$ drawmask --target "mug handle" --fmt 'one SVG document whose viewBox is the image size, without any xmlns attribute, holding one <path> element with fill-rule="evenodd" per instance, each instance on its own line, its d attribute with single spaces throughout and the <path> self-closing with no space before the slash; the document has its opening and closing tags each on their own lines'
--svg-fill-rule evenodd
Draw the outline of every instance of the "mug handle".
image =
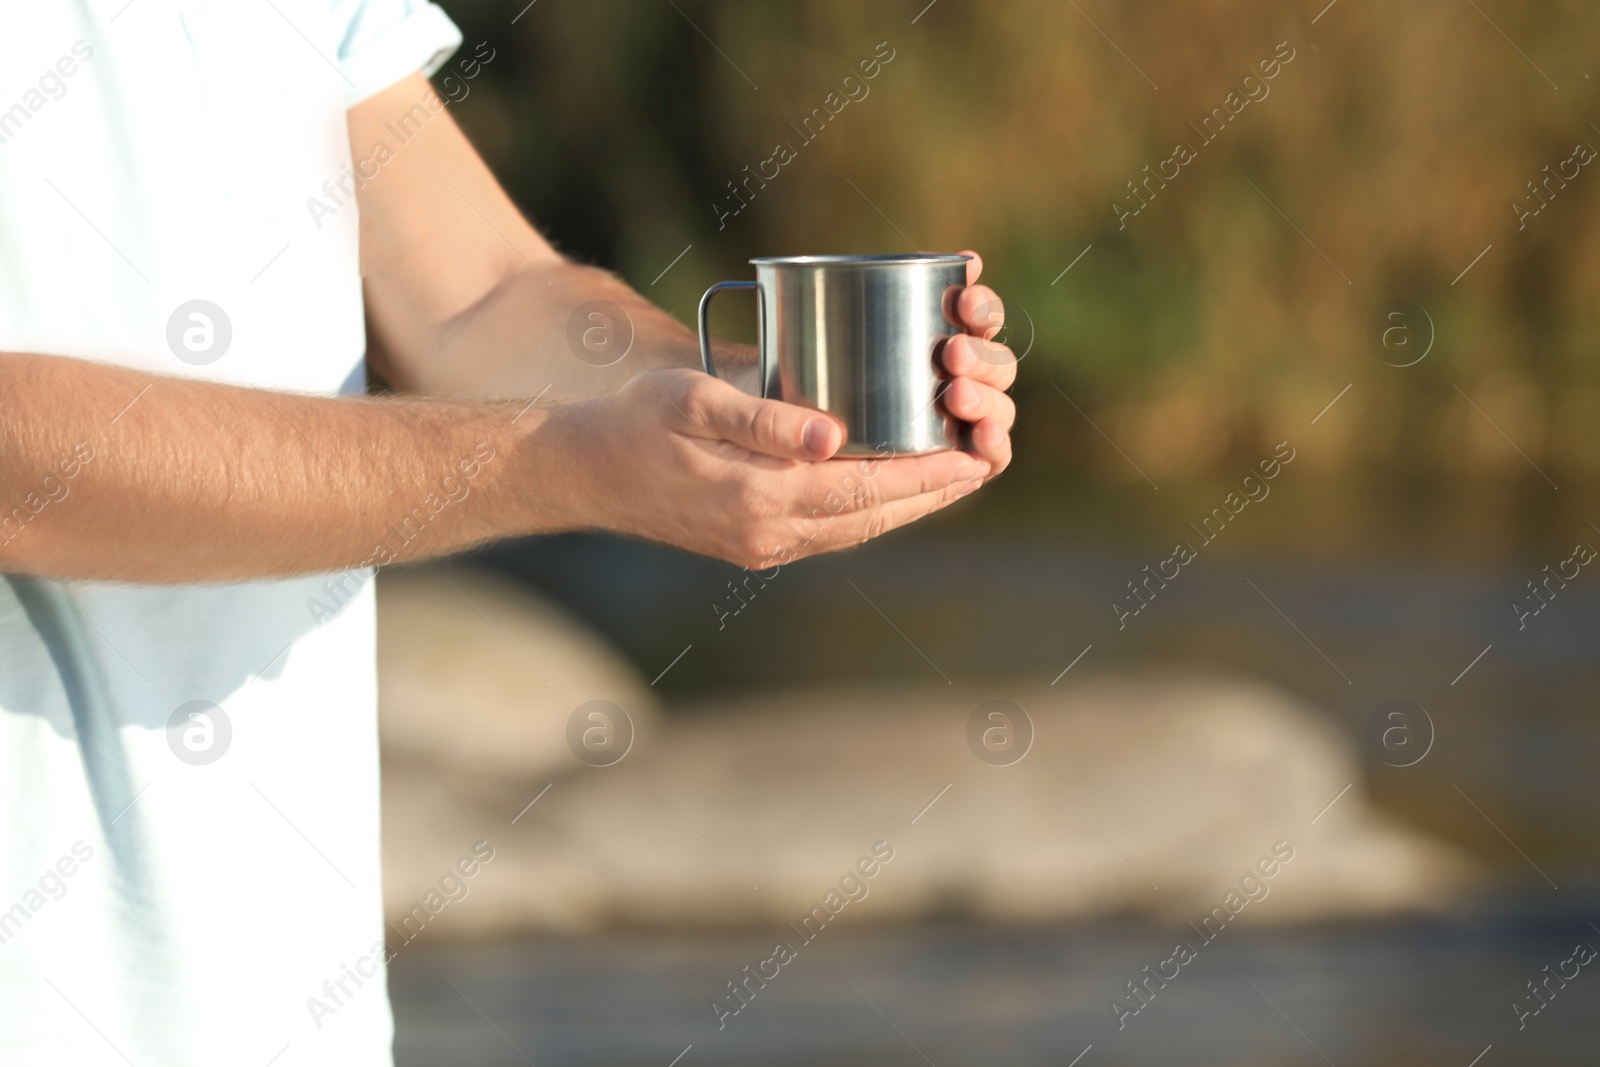
<svg viewBox="0 0 1600 1067">
<path fill-rule="evenodd" d="M 709 310 L 712 297 L 719 291 L 731 289 L 752 289 L 757 291 L 759 307 L 761 295 L 758 282 L 746 280 L 716 282 L 705 292 L 699 304 L 698 317 L 698 331 L 703 370 L 707 375 L 717 376 L 711 352 L 711 341 L 709 323 Z M 758 339 L 758 358 L 760 394 L 763 398 L 766 394 L 766 368 L 765 347 Z"/>
</svg>

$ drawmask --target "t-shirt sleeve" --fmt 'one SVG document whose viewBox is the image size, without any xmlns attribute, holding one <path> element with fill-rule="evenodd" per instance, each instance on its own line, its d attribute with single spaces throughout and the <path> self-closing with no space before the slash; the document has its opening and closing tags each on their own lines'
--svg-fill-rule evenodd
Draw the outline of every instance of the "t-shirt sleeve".
<svg viewBox="0 0 1600 1067">
<path fill-rule="evenodd" d="M 443 65 L 463 42 L 459 29 L 440 7 L 428 0 L 333 0 L 331 7 L 335 25 L 342 34 L 335 57 L 346 80 L 346 106 L 353 106 L 417 71 L 430 76 Z"/>
</svg>

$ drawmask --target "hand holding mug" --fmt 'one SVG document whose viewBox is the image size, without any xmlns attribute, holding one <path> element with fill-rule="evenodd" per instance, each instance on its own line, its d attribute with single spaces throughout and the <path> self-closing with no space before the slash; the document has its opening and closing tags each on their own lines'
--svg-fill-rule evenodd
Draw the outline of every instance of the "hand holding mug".
<svg viewBox="0 0 1600 1067">
<path fill-rule="evenodd" d="M 967 251 L 967 285 L 956 300 L 955 312 L 965 332 L 946 341 L 940 356 L 940 365 L 951 376 L 943 391 L 942 404 L 951 415 L 969 425 L 968 435 L 973 452 L 991 464 L 990 479 L 997 475 L 1010 463 L 1012 453 L 1010 435 L 1016 412 L 1015 403 L 1007 393 L 1015 381 L 1017 359 L 1009 347 L 993 340 L 1005 323 L 1003 303 L 992 288 L 977 283 L 984 263 L 976 252 Z"/>
<path fill-rule="evenodd" d="M 1003 305 L 991 288 L 976 284 L 983 265 L 975 252 L 952 255 L 795 257 L 755 261 L 759 280 L 714 285 L 700 303 L 700 336 L 704 374 L 677 368 L 645 372 L 613 393 L 556 408 L 541 434 L 558 453 L 566 484 L 557 488 L 573 523 L 641 536 L 755 569 L 853 546 L 936 511 L 978 488 L 1009 462 L 1014 405 L 1005 392 L 1015 378 L 1015 356 L 994 339 L 1004 322 Z M 725 287 L 757 290 L 760 335 L 756 398 L 717 378 L 710 349 L 708 310 L 712 295 Z"/>
<path fill-rule="evenodd" d="M 979 487 L 991 469 L 986 460 L 951 449 L 918 456 L 864 455 L 834 459 L 843 440 L 837 422 L 808 407 L 749 396 L 732 385 L 686 368 L 645 371 L 611 394 L 551 408 L 531 447 L 554 459 L 555 483 L 547 487 L 547 498 L 560 504 L 567 526 L 599 528 L 651 539 L 755 570 L 858 544 L 940 509 Z"/>
<path fill-rule="evenodd" d="M 992 289 L 976 284 L 983 265 L 977 254 L 844 255 L 754 258 L 757 280 L 717 283 L 702 298 L 699 317 L 703 369 L 715 376 L 709 336 L 709 305 L 716 292 L 733 288 L 756 291 L 760 395 L 821 410 L 839 422 L 846 434 L 839 455 L 919 455 L 965 445 L 999 469 L 1010 461 L 1009 430 L 1016 411 L 1004 391 L 1015 378 L 1015 358 L 1006 346 L 993 340 L 1005 321 L 1003 306 Z"/>
</svg>

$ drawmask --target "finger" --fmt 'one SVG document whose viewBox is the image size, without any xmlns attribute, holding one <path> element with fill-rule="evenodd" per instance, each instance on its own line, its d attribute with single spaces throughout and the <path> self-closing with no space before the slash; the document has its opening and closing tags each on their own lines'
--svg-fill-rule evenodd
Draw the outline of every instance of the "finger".
<svg viewBox="0 0 1600 1067">
<path fill-rule="evenodd" d="M 864 457 L 858 460 L 837 459 L 783 475 L 796 478 L 797 486 L 792 497 L 797 514 L 811 518 L 824 518 L 848 512 L 872 510 L 887 503 L 943 490 L 949 487 L 985 478 L 991 471 L 989 460 L 961 451 L 952 450 L 924 456 L 883 459 Z"/>
<path fill-rule="evenodd" d="M 990 479 L 996 476 L 1008 466 L 1012 457 L 1012 447 L 1009 433 L 996 418 L 985 418 L 973 425 L 969 434 L 973 451 L 978 458 L 991 464 Z"/>
<path fill-rule="evenodd" d="M 751 397 L 730 384 L 709 376 L 696 375 L 696 380 L 686 389 L 679 412 L 684 418 L 686 432 L 694 436 L 727 441 L 758 454 L 795 460 L 814 461 L 830 458 L 843 443 L 843 431 L 834 420 L 812 409 L 779 401 Z"/>
<path fill-rule="evenodd" d="M 992 419 L 1008 432 L 1014 423 L 1016 410 L 1014 400 L 1002 391 L 969 378 L 958 378 L 953 380 L 943 394 L 943 402 L 946 410 L 958 419 L 970 423 L 977 423 L 985 419 Z"/>
<path fill-rule="evenodd" d="M 969 378 L 1000 390 L 1008 389 L 1015 381 L 1017 360 L 1010 348 L 997 342 L 967 335 L 948 338 L 941 351 L 941 363 L 952 376 Z"/>
<path fill-rule="evenodd" d="M 858 545 L 922 518 L 946 507 L 981 487 L 981 479 L 953 484 L 942 489 L 897 500 L 867 511 L 841 514 L 822 523 L 813 536 L 796 546 L 794 559 Z"/>
<path fill-rule="evenodd" d="M 967 286 L 959 296 L 956 303 L 957 317 L 969 334 L 986 338 L 993 337 L 1005 323 L 1004 303 L 992 288 L 980 284 Z"/>
<path fill-rule="evenodd" d="M 967 263 L 967 271 L 966 282 L 968 286 L 976 284 L 983 268 L 983 259 L 975 250 L 964 250 L 959 254 L 971 257 Z"/>
</svg>

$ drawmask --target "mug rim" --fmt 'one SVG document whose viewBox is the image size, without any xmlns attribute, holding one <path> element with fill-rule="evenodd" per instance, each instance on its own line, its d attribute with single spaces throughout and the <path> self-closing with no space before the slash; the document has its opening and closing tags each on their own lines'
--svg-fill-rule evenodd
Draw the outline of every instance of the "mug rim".
<svg viewBox="0 0 1600 1067">
<path fill-rule="evenodd" d="M 758 266 L 859 266 L 865 267 L 917 264 L 952 264 L 970 262 L 974 256 L 961 253 L 929 253 L 918 252 L 901 254 L 835 254 L 757 257 L 749 260 L 750 264 Z"/>
</svg>

